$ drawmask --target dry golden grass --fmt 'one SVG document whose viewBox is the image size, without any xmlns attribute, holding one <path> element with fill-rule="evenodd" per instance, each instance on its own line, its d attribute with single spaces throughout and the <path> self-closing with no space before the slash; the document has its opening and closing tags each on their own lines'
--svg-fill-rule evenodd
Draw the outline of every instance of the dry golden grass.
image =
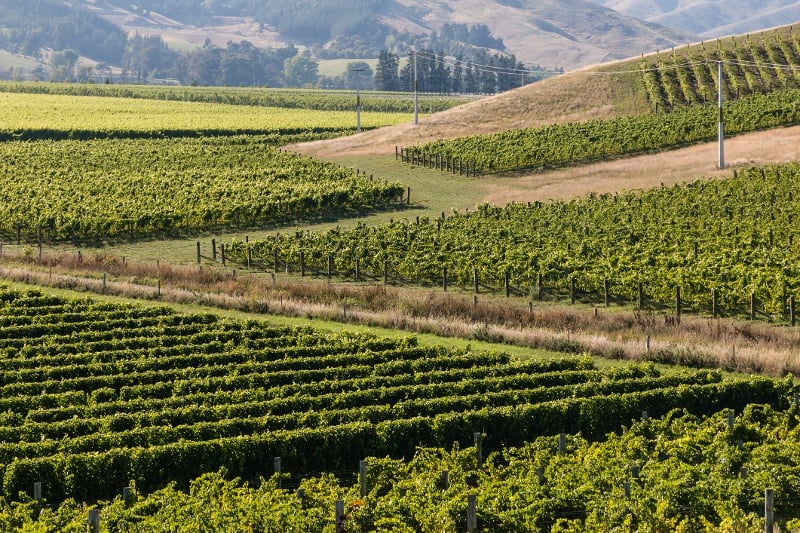
<svg viewBox="0 0 800 533">
<path fill-rule="evenodd" d="M 323 158 L 384 154 L 393 154 L 396 146 L 409 146 L 435 140 L 459 137 L 468 135 L 492 133 L 510 129 L 534 127 L 548 124 L 581 121 L 596 118 L 609 118 L 617 115 L 609 76 L 582 70 L 553 78 L 466 104 L 420 119 L 418 126 L 407 124 L 373 130 L 350 136 L 331 140 L 300 144 L 286 147 L 291 150 Z"/>
</svg>

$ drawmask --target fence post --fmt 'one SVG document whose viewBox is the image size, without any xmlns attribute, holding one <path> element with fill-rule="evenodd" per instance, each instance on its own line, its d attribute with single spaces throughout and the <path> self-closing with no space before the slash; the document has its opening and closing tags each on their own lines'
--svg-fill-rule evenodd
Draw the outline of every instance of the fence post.
<svg viewBox="0 0 800 533">
<path fill-rule="evenodd" d="M 479 294 L 479 283 L 478 270 L 477 268 L 473 268 L 473 274 L 474 290 L 475 294 Z"/>
<path fill-rule="evenodd" d="M 197 263 L 200 264 L 201 262 L 201 245 L 200 241 L 197 241 L 196 244 L 196 249 Z"/>
<path fill-rule="evenodd" d="M 716 288 L 712 288 L 712 317 L 717 319 L 719 311 L 718 302 L 718 292 Z"/>
<path fill-rule="evenodd" d="M 247 251 L 247 268 L 249 269 L 251 268 L 252 260 L 252 249 L 249 243 L 246 245 Z"/>
<path fill-rule="evenodd" d="M 359 460 L 359 473 L 360 493 L 362 498 L 366 497 L 367 492 L 366 471 L 366 460 Z"/>
<path fill-rule="evenodd" d="M 223 244 L 221 244 L 221 261 L 223 266 L 227 265 L 226 264 L 226 246 L 223 242 Z"/>
<path fill-rule="evenodd" d="M 443 291 L 447 291 L 448 282 L 447 273 L 447 267 L 443 265 L 442 282 Z"/>
<path fill-rule="evenodd" d="M 92 533 L 100 533 L 100 511 L 97 509 L 93 509 L 88 511 L 88 522 L 90 529 Z"/>
<path fill-rule="evenodd" d="M 482 466 L 483 459 L 482 456 L 482 433 L 476 431 L 473 435 L 474 443 L 476 448 L 477 460 L 478 467 Z"/>
<path fill-rule="evenodd" d="M 327 277 L 329 280 L 332 278 L 333 268 L 333 256 L 330 254 L 328 254 L 327 259 Z"/>
<path fill-rule="evenodd" d="M 575 304 L 576 298 L 576 293 L 575 280 L 574 276 L 570 276 L 570 302 L 571 304 Z"/>
<path fill-rule="evenodd" d="M 467 531 L 470 533 L 477 532 L 477 498 L 475 494 L 469 494 L 467 497 Z"/>
<path fill-rule="evenodd" d="M 643 286 L 641 282 L 637 282 L 637 306 L 640 310 L 644 308 L 644 295 Z"/>
<path fill-rule="evenodd" d="M 559 445 L 558 443 L 559 451 L 560 453 L 564 453 L 566 449 L 566 434 L 564 433 L 560 433 L 559 436 Z"/>
<path fill-rule="evenodd" d="M 304 251 L 301 250 L 299 253 L 301 277 L 305 277 L 305 260 Z"/>
<path fill-rule="evenodd" d="M 773 511 L 774 513 L 773 498 L 773 488 L 765 488 L 765 533 L 773 533 L 774 529 L 774 518 Z"/>
<path fill-rule="evenodd" d="M 35 482 L 33 487 L 34 501 L 38 501 L 42 500 L 42 483 L 40 482 Z"/>
<path fill-rule="evenodd" d="M 217 252 L 216 239 L 212 238 L 212 259 L 215 263 L 217 260 Z"/>
<path fill-rule="evenodd" d="M 278 484 L 279 489 L 281 486 L 281 477 L 280 475 L 282 470 L 281 466 L 281 457 L 277 456 L 272 459 L 274 460 L 273 461 L 274 473 L 279 475 L 277 476 Z"/>
<path fill-rule="evenodd" d="M 344 533 L 344 521 L 345 517 L 344 506 L 344 500 L 335 500 L 335 517 L 336 521 L 335 530 L 336 533 Z"/>
</svg>

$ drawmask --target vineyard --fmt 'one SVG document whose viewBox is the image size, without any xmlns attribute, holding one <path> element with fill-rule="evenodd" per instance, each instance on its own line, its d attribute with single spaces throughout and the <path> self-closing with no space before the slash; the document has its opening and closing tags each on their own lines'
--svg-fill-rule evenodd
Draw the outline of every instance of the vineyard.
<svg viewBox="0 0 800 533">
<path fill-rule="evenodd" d="M 302 112 L 275 107 L 269 107 L 111 97 L 12 93 L 0 92 L 0 104 L 5 111 L 0 127 L 0 141 L 10 140 L 123 138 L 148 138 L 225 136 L 246 134 L 291 136 L 279 141 L 284 143 L 338 136 L 355 131 L 356 120 L 354 111 L 328 111 L 306 110 Z M 396 112 L 362 112 L 362 128 L 367 129 L 410 121 L 411 114 Z"/>
<path fill-rule="evenodd" d="M 404 148 L 401 155 L 404 161 L 414 164 L 445 169 L 458 169 L 473 174 L 558 166 L 667 149 L 715 139 L 717 134 L 718 62 L 723 61 L 723 88 L 725 133 L 731 135 L 800 123 L 798 104 L 800 97 L 800 35 L 786 29 L 727 39 L 643 57 L 635 66 L 641 73 L 640 83 L 652 113 L 579 123 L 562 124 L 430 142 L 420 146 Z M 628 73 L 601 69 L 593 76 L 614 76 Z M 635 64 L 627 63 L 617 67 L 622 70 Z"/>
<path fill-rule="evenodd" d="M 306 273 L 324 276 L 331 272 L 353 279 L 357 267 L 362 281 L 371 280 L 440 286 L 448 284 L 475 291 L 499 290 L 533 299 L 571 297 L 598 304 L 617 301 L 642 306 L 642 295 L 649 305 L 672 306 L 679 286 L 682 309 L 711 314 L 713 297 L 717 298 L 714 312 L 723 315 L 744 314 L 755 298 L 758 313 L 787 318 L 790 297 L 800 289 L 800 259 L 795 235 L 800 193 L 798 164 L 773 167 L 742 169 L 731 179 L 693 182 L 644 192 L 593 195 L 580 199 L 548 203 L 514 204 L 502 208 L 485 205 L 475 211 L 455 214 L 434 220 L 397 220 L 385 226 L 332 230 L 322 233 L 281 233 L 250 244 L 236 241 L 229 245 L 228 258 L 244 263 L 248 256 L 266 267 L 300 272 L 301 255 Z"/>
<path fill-rule="evenodd" d="M 331 533 L 336 530 L 336 501 L 342 502 L 344 529 L 349 532 L 446 532 L 469 531 L 470 501 L 474 502 L 472 531 L 517 532 L 641 531 L 758 533 L 764 531 L 765 491 L 772 489 L 775 523 L 784 531 L 796 531 L 800 517 L 800 494 L 797 483 L 798 466 L 797 406 L 781 412 L 764 405 L 750 405 L 740 414 L 728 409 L 701 419 L 676 409 L 660 419 L 649 418 L 633 422 L 628 429 L 601 442 L 592 442 L 575 435 L 540 437 L 527 444 L 487 454 L 481 441 L 467 447 L 419 448 L 410 460 L 369 457 L 360 472 L 350 469 L 338 479 L 331 475 L 314 475 L 292 484 L 285 473 L 266 473 L 258 483 L 244 484 L 226 472 L 207 474 L 193 481 L 189 493 L 173 486 L 145 495 L 132 486 L 126 500 L 120 497 L 99 506 L 101 523 L 109 531 L 317 531 Z M 0 524 L 6 529 L 33 531 L 82 531 L 88 508 L 68 501 L 55 510 L 29 499 L 23 504 L 0 506 Z"/>
<path fill-rule="evenodd" d="M 800 163 L 736 169 L 729 178 L 550 202 L 515 203 L 442 212 L 419 201 L 434 217 L 396 218 L 384 225 L 347 224 L 322 232 L 301 231 L 296 225 L 409 208 L 411 190 L 397 182 L 282 150 L 279 145 L 353 133 L 355 117 L 351 93 L 228 88 L 0 83 L 0 253 L 7 278 L 87 290 L 102 275 L 103 300 L 0 287 L 0 530 L 84 531 L 101 516 L 99 531 L 491 532 L 666 531 L 698 532 L 763 531 L 766 491 L 771 488 L 780 530 L 800 530 L 800 399 L 793 379 L 723 374 L 718 370 L 656 367 L 659 361 L 705 367 L 721 362 L 691 348 L 694 341 L 730 350 L 731 369 L 744 352 L 791 354 L 795 322 L 795 297 L 800 295 Z M 781 29 L 635 58 L 637 87 L 652 113 L 443 141 L 396 152 L 407 163 L 469 173 L 553 166 L 666 149 L 716 137 L 716 63 L 723 60 L 726 131 L 731 134 L 800 123 L 800 66 L 800 35 Z M 182 271 L 171 275 L 169 260 L 134 270 L 105 251 L 87 261 L 75 246 L 186 237 L 211 240 L 212 250 Z M 356 323 L 432 328 L 432 315 L 475 343 L 521 327 L 517 343 L 565 350 L 524 358 L 498 352 L 446 347 L 412 336 L 394 339 L 346 330 Z M 323 316 L 346 322 L 341 333 L 198 312 L 180 313 L 163 302 L 210 303 L 262 311 L 285 307 L 288 323 Z M 410 120 L 411 98 L 400 94 L 364 94 L 362 123 L 368 129 Z M 120 295 L 146 287 L 162 304 L 117 303 L 106 289 L 108 273 Z M 620 358 L 642 336 L 641 364 L 597 363 L 584 349 Z M 423 97 L 422 113 L 453 107 L 462 99 Z M 599 328 L 598 306 L 633 308 Z M 510 323 L 503 292 L 526 322 Z M 682 311 L 732 320 L 681 320 Z M 491 308 L 479 315 L 478 297 L 492 293 Z M 67 250 L 44 262 L 42 246 Z M 433 288 L 441 293 L 386 288 L 391 285 Z M 229 232 L 258 228 L 242 242 Z M 475 296 L 449 303 L 453 289 Z M 425 194 L 454 194 L 451 189 L 424 188 Z M 669 310 L 656 328 L 653 309 Z M 564 301 L 596 307 L 565 310 Z M 778 376 L 793 364 L 769 366 Z M 332 286 L 333 280 L 355 281 L 356 286 Z M 776 324 L 744 323 L 761 317 Z"/>
<path fill-rule="evenodd" d="M 320 90 L 239 88 L 231 87 L 187 87 L 42 83 L 20 83 L 0 82 L 0 93 L 12 93 L 93 97 L 105 97 L 217 104 L 325 111 L 353 111 L 355 107 L 355 96 L 352 91 L 330 91 Z M 368 113 L 391 113 L 408 114 L 413 112 L 413 96 L 409 93 L 361 91 L 361 110 Z M 476 98 L 454 95 L 419 94 L 419 112 L 425 114 L 438 112 L 470 101 Z"/>
<path fill-rule="evenodd" d="M 455 440 L 468 444 L 475 431 L 484 432 L 487 451 L 521 444 L 539 435 L 580 432 L 585 438 L 596 439 L 640 416 L 642 410 L 658 417 L 679 406 L 700 415 L 726 408 L 740 409 L 753 402 L 783 406 L 787 393 L 786 384 L 769 379 L 725 380 L 712 371 L 665 375 L 646 365 L 600 371 L 584 358 L 512 362 L 507 355 L 418 346 L 414 338 L 397 341 L 356 334 L 328 334 L 307 328 L 275 328 L 261 322 L 222 320 L 213 315 L 179 315 L 165 307 L 147 307 L 62 299 L 35 292 L 4 291 L 1 296 L 0 385 L 0 458 L 3 495 L 15 499 L 39 482 L 50 503 L 69 497 L 82 501 L 110 498 L 133 479 L 142 491 L 151 491 L 176 481 L 181 487 L 195 477 L 221 468 L 254 482 L 270 473 L 273 456 L 280 456 L 296 474 L 347 469 L 367 456 L 411 458 L 417 446 L 450 446 Z"/>
<path fill-rule="evenodd" d="M 723 61 L 723 99 L 728 101 L 755 94 L 764 94 L 785 89 L 797 89 L 800 85 L 800 34 L 793 31 L 792 27 L 786 27 L 760 33 L 735 36 L 659 53 L 642 58 L 639 62 L 648 99 L 653 110 L 671 110 L 700 103 L 715 103 L 718 95 L 718 62 Z"/>
<path fill-rule="evenodd" d="M 0 143 L 0 234 L 6 242 L 25 236 L 30 241 L 137 236 L 226 227 L 264 226 L 298 218 L 325 216 L 348 211 L 379 209 L 397 206 L 404 190 L 398 183 L 387 183 L 323 161 L 284 152 L 272 147 L 270 137 L 236 137 L 127 140 L 55 141 L 16 141 Z"/>
<path fill-rule="evenodd" d="M 673 148 L 716 138 L 718 110 L 715 105 L 707 104 L 676 108 L 668 113 L 655 113 L 605 120 L 596 120 L 580 123 L 556 124 L 540 128 L 507 131 L 494 134 L 473 136 L 430 142 L 418 147 L 404 148 L 402 154 L 403 161 L 428 167 L 470 168 L 472 174 L 532 168 L 543 168 L 598 160 Z M 731 135 L 769 128 L 792 125 L 800 122 L 800 90 L 792 89 L 762 95 L 758 93 L 724 105 L 725 133 Z"/>
</svg>

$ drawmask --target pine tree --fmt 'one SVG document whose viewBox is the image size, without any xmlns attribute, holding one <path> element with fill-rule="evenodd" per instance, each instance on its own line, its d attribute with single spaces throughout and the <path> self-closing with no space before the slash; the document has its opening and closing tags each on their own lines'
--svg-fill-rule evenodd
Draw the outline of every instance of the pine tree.
<svg viewBox="0 0 800 533">
<path fill-rule="evenodd" d="M 379 55 L 379 57 L 374 78 L 376 90 L 383 91 L 400 91 L 400 79 L 398 74 L 399 58 L 397 55 L 382 49 Z"/>
</svg>

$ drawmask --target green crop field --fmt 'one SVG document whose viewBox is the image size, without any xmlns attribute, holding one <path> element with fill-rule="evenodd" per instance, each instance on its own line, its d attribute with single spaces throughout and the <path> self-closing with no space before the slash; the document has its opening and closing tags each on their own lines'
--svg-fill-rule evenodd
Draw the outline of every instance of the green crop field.
<svg viewBox="0 0 800 533">
<path fill-rule="evenodd" d="M 340 473 L 341 481 L 330 475 L 315 475 L 293 484 L 287 470 L 267 476 L 257 485 L 247 485 L 214 472 L 192 481 L 190 493 L 170 487 L 145 495 L 132 485 L 127 500 L 119 496 L 100 507 L 102 525 L 110 531 L 336 531 L 335 502 L 340 501 L 344 512 L 341 523 L 347 532 L 465 532 L 470 515 L 476 531 L 538 532 L 543 531 L 687 531 L 755 533 L 764 531 L 765 496 L 769 488 L 775 525 L 788 532 L 798 528 L 798 466 L 797 406 L 779 411 L 764 405 L 750 405 L 740 414 L 728 409 L 704 419 L 676 410 L 659 420 L 651 418 L 632 422 L 628 429 L 601 442 L 591 442 L 576 435 L 539 437 L 524 445 L 488 452 L 481 441 L 474 447 L 420 448 L 410 461 L 371 456 L 364 461 L 363 477 L 354 467 Z M 0 503 L 0 523 L 7 530 L 24 528 L 28 531 L 77 531 L 86 523 L 87 507 L 70 501 L 53 510 L 30 500 L 22 504 Z"/>
<path fill-rule="evenodd" d="M 369 274 L 410 284 L 441 285 L 445 274 L 450 284 L 471 288 L 478 278 L 483 290 L 503 290 L 507 274 L 510 292 L 533 298 L 542 286 L 547 296 L 568 297 L 573 287 L 581 292 L 578 297 L 594 303 L 604 303 L 606 293 L 626 303 L 636 302 L 638 284 L 643 284 L 646 300 L 665 306 L 672 306 L 676 286 L 680 287 L 683 310 L 712 313 L 712 294 L 717 291 L 717 313 L 732 315 L 747 312 L 752 293 L 757 300 L 758 313 L 787 317 L 789 298 L 800 290 L 800 262 L 794 224 L 798 217 L 798 165 L 739 170 L 736 177 L 712 182 L 702 181 L 644 192 L 633 192 L 530 205 L 517 204 L 501 208 L 484 205 L 474 212 L 450 214 L 444 219 L 396 220 L 391 224 L 315 233 L 280 233 L 247 245 L 239 240 L 230 244 L 229 259 L 243 262 L 249 248 L 252 257 L 269 268 L 275 268 L 276 253 L 281 269 L 299 270 L 301 251 L 308 271 L 327 272 L 329 256 L 333 273 L 353 279 L 356 259 L 365 280 Z"/>
<path fill-rule="evenodd" d="M 209 135 L 248 133 L 264 134 L 288 132 L 292 133 L 333 131 L 341 133 L 355 130 L 356 122 L 355 112 L 304 110 L 270 107 L 110 97 L 12 93 L 0 93 L 0 105 L 5 110 L 0 123 L 0 139 L 27 138 L 90 138 L 97 137 Z M 363 112 L 361 118 L 364 129 L 395 124 L 411 120 L 411 115 L 407 113 Z"/>
<path fill-rule="evenodd" d="M 475 431 L 484 432 L 486 451 L 521 444 L 538 435 L 580 431 L 586 438 L 598 438 L 639 416 L 642 410 L 658 417 L 679 406 L 699 415 L 725 407 L 740 409 L 753 401 L 784 405 L 787 386 L 769 378 L 723 379 L 717 372 L 690 372 L 663 376 L 650 366 L 631 366 L 600 372 L 588 359 L 577 357 L 562 360 L 515 362 L 503 353 L 461 351 L 418 346 L 413 338 L 394 340 L 355 334 L 328 334 L 309 328 L 278 328 L 254 321 L 224 320 L 210 314 L 180 315 L 167 308 L 101 303 L 86 299 L 65 299 L 33 291 L 21 292 L 4 289 L 0 295 L 0 325 L 2 329 L 0 371 L 0 456 L 3 495 L 13 500 L 39 482 L 52 503 L 71 496 L 81 501 L 110 498 L 132 479 L 142 491 L 152 491 L 174 481 L 184 485 L 199 475 L 221 468 L 255 482 L 268 474 L 272 456 L 281 456 L 296 474 L 345 469 L 367 456 L 413 457 L 416 447 L 468 442 Z"/>
<path fill-rule="evenodd" d="M 84 141 L 15 141 L 0 143 L 0 197 L 0 232 L 7 242 L 23 234 L 28 241 L 41 237 L 49 241 L 74 239 L 142 236 L 225 227 L 265 227 L 283 221 L 306 217 L 330 216 L 347 211 L 382 209 L 398 206 L 404 190 L 399 184 L 375 180 L 329 163 L 281 151 L 273 147 L 270 137 L 238 137 L 162 139 L 104 139 Z"/>
<path fill-rule="evenodd" d="M 321 111 L 355 111 L 357 93 L 353 90 L 330 90 L 220 87 L 145 86 L 86 84 L 39 83 L 0 82 L 0 92 L 11 93 L 72 96 L 87 96 L 202 103 L 314 110 Z M 361 105 L 364 112 L 409 114 L 413 112 L 413 94 L 404 92 L 361 91 Z M 419 94 L 419 112 L 425 114 L 436 112 L 479 98 L 474 96 Z"/>
</svg>

